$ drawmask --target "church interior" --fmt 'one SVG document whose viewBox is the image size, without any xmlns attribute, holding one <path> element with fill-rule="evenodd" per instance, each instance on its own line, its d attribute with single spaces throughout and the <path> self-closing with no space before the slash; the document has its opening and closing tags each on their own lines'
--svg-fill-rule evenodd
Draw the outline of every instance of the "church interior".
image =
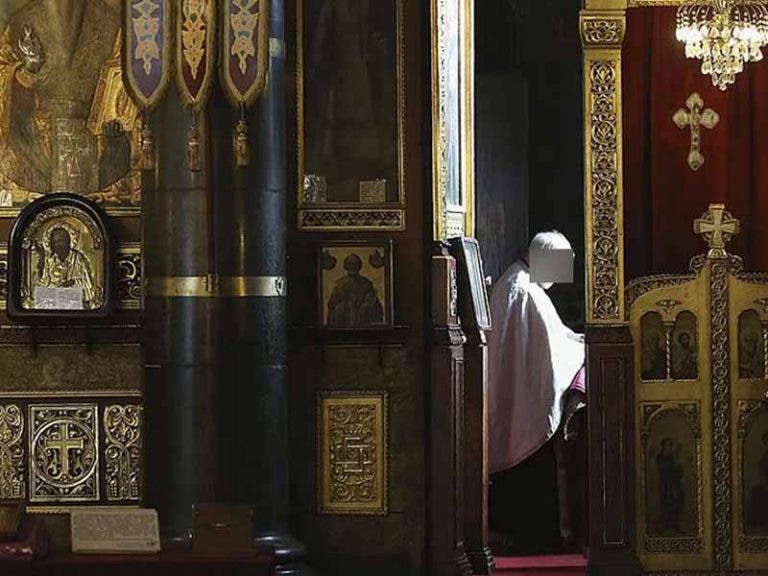
<svg viewBox="0 0 768 576">
<path fill-rule="evenodd" d="M 0 0 L 0 575 L 46 575 L 483 576 L 768 575 L 768 219 L 768 61 L 768 1 L 733 0 Z"/>
</svg>

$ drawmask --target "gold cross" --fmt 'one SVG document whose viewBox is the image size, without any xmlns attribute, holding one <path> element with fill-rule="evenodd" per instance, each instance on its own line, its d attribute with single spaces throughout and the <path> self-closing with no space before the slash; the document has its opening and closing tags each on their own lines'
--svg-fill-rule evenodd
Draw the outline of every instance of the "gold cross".
<svg viewBox="0 0 768 576">
<path fill-rule="evenodd" d="M 719 122 L 719 114 L 710 108 L 702 110 L 704 103 L 702 98 L 698 93 L 694 92 L 688 98 L 686 102 L 688 110 L 682 108 L 676 111 L 673 116 L 673 120 L 680 129 L 690 128 L 691 132 L 691 146 L 688 158 L 688 163 L 692 170 L 696 171 L 704 164 L 704 157 L 700 150 L 701 136 L 701 125 L 708 129 L 713 129 Z"/>
<path fill-rule="evenodd" d="M 724 258 L 728 256 L 725 250 L 725 244 L 735 235 L 739 233 L 740 224 L 739 220 L 732 217 L 730 213 L 726 212 L 724 204 L 710 204 L 708 211 L 702 215 L 702 217 L 694 221 L 694 229 L 695 233 L 701 235 L 708 244 L 710 248 L 708 255 L 709 258 Z"/>
<path fill-rule="evenodd" d="M 67 423 L 59 423 L 58 439 L 46 439 L 43 447 L 47 450 L 54 450 L 59 452 L 61 460 L 61 472 L 60 476 L 69 477 L 69 450 L 84 449 L 84 443 L 82 439 L 68 439 L 68 429 L 69 427 Z"/>
</svg>

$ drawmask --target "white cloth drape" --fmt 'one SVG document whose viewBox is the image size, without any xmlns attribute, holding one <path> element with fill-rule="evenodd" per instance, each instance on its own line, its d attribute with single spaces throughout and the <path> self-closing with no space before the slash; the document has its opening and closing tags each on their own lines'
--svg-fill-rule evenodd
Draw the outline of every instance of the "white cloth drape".
<svg viewBox="0 0 768 576">
<path fill-rule="evenodd" d="M 563 396 L 584 363 L 585 353 L 583 338 L 564 325 L 546 292 L 539 285 L 530 282 L 528 266 L 518 261 L 507 270 L 493 288 L 490 300 L 493 328 L 488 337 L 489 361 L 489 468 L 492 473 L 515 466 L 545 444 L 558 429 L 563 413 Z"/>
</svg>

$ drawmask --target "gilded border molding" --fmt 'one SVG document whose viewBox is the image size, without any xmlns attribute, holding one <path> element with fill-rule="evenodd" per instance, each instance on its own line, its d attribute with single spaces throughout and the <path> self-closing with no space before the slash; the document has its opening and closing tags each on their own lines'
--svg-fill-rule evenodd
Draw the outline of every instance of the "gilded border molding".
<svg viewBox="0 0 768 576">
<path fill-rule="evenodd" d="M 710 296 L 711 350 L 713 461 L 713 543 L 715 569 L 726 570 L 732 568 L 733 562 L 731 523 L 732 500 L 731 489 L 731 423 L 730 419 L 731 399 L 731 387 L 729 371 L 728 294 L 728 282 L 729 264 L 727 259 L 712 259 L 710 267 Z"/>
<path fill-rule="evenodd" d="M 388 410 L 388 393 L 384 391 L 325 391 L 317 392 L 318 499 L 317 504 L 319 514 L 354 515 L 386 515 L 388 511 L 388 437 L 389 433 Z"/>
<path fill-rule="evenodd" d="M 404 208 L 391 208 L 379 207 L 367 209 L 361 209 L 345 207 L 329 208 L 303 208 L 298 211 L 298 226 L 300 230 L 307 231 L 366 231 L 370 230 L 383 231 L 403 231 L 406 226 L 406 216 Z"/>
<path fill-rule="evenodd" d="M 587 294 L 586 310 L 587 323 L 594 325 L 626 325 L 624 297 L 622 127 L 621 68 L 621 48 L 626 26 L 625 9 L 612 10 L 582 10 L 580 18 L 580 28 L 584 50 L 585 189 L 586 272 Z"/>
<path fill-rule="evenodd" d="M 0 404 L 0 500 L 10 500 L 23 499 L 25 495 L 25 470 L 23 438 L 24 428 L 24 418 L 23 413 L 17 404 Z"/>
</svg>

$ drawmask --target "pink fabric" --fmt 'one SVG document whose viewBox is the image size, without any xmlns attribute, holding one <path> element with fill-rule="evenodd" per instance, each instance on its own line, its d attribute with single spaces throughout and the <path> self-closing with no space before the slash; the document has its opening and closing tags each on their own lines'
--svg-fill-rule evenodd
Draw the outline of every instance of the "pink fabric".
<svg viewBox="0 0 768 576">
<path fill-rule="evenodd" d="M 585 368 L 586 367 L 582 366 L 575 376 L 569 388 L 571 390 L 582 392 L 582 393 L 586 393 L 586 379 Z"/>
</svg>

